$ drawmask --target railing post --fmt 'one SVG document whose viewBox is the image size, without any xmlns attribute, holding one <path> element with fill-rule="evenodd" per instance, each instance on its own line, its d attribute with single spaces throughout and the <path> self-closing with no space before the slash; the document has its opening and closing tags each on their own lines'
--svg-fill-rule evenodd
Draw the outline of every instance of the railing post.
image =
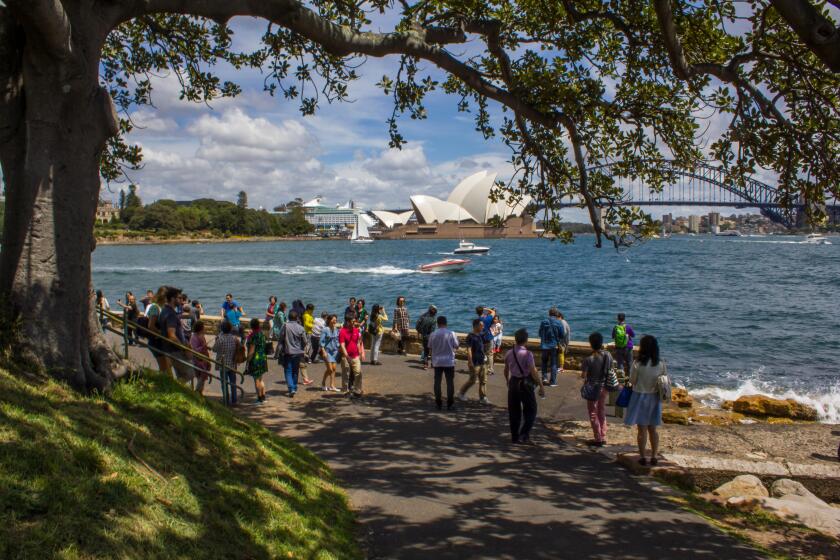
<svg viewBox="0 0 840 560">
<path fill-rule="evenodd" d="M 128 322 L 125 311 L 123 317 L 123 328 L 124 350 L 124 358 L 128 360 L 129 354 L 129 335 Z"/>
</svg>

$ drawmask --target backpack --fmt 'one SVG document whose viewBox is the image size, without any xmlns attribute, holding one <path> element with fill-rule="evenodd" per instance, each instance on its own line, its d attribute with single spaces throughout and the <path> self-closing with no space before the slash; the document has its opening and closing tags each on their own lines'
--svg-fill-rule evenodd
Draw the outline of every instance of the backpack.
<svg viewBox="0 0 840 560">
<path fill-rule="evenodd" d="M 614 332 L 615 348 L 623 348 L 627 347 L 628 341 L 628 337 L 626 331 L 626 326 L 623 324 L 619 324 L 614 327 Z"/>
<path fill-rule="evenodd" d="M 663 372 L 657 377 L 656 388 L 658 394 L 661 402 L 665 403 L 670 402 L 672 397 L 671 394 L 672 393 L 671 382 L 667 374 Z"/>
</svg>

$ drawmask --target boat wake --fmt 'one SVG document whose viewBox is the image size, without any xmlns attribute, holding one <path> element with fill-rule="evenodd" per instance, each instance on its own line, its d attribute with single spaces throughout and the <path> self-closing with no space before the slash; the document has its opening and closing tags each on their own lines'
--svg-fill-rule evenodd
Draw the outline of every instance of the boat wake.
<svg viewBox="0 0 840 560">
<path fill-rule="evenodd" d="M 394 275 L 414 274 L 419 272 L 417 270 L 386 265 L 371 267 L 342 267 L 331 265 L 314 265 L 310 266 L 302 265 L 286 267 L 269 266 L 265 267 L 245 266 L 218 266 L 214 267 L 204 266 L 196 267 L 184 266 L 180 267 L 166 266 L 112 267 L 106 266 L 94 267 L 94 272 L 103 273 L 126 274 L 146 273 L 187 274 L 203 274 L 224 272 L 243 273 L 262 273 L 288 275 L 343 274 Z"/>
<path fill-rule="evenodd" d="M 822 394 L 800 393 L 791 389 L 782 389 L 775 386 L 771 383 L 750 379 L 742 383 L 737 387 L 729 389 L 713 386 L 702 387 L 697 389 L 690 389 L 690 394 L 707 406 L 714 408 L 719 408 L 723 401 L 736 399 L 746 395 L 761 395 L 779 399 L 791 399 L 810 406 L 817 410 L 820 422 L 830 424 L 840 424 L 840 382 L 838 382 L 826 392 Z"/>
</svg>

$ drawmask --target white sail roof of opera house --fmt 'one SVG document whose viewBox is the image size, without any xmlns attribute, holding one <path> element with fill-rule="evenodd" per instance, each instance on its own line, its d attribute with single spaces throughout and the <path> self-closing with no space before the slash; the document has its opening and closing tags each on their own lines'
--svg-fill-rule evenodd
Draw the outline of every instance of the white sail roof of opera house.
<svg viewBox="0 0 840 560">
<path fill-rule="evenodd" d="M 383 223 L 386 227 L 391 228 L 397 225 L 405 225 L 411 217 L 414 212 L 410 210 L 405 212 L 400 213 L 378 210 L 371 211 L 375 217 Z"/>
<path fill-rule="evenodd" d="M 423 223 L 441 223 L 449 221 L 456 222 L 470 220 L 480 224 L 485 224 L 497 217 L 504 220 L 512 216 L 517 216 L 521 214 L 532 200 L 530 196 L 523 196 L 521 200 L 512 205 L 502 200 L 496 202 L 490 201 L 490 195 L 498 174 L 483 170 L 468 177 L 461 181 L 453 190 L 446 201 L 425 195 L 418 195 L 410 197 L 412 205 L 419 221 Z"/>
</svg>

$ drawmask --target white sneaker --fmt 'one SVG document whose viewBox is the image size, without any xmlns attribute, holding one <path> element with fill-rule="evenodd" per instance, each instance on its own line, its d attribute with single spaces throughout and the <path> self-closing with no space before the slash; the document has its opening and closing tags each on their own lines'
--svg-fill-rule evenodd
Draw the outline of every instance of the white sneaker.
<svg viewBox="0 0 840 560">
<path fill-rule="evenodd" d="M 469 400 L 469 398 L 465 395 L 461 393 L 460 393 L 457 395 L 457 399 L 462 402 L 468 402 Z"/>
<path fill-rule="evenodd" d="M 487 405 L 491 404 L 488 398 L 487 397 L 483 397 L 478 401 L 482 404 Z"/>
</svg>

